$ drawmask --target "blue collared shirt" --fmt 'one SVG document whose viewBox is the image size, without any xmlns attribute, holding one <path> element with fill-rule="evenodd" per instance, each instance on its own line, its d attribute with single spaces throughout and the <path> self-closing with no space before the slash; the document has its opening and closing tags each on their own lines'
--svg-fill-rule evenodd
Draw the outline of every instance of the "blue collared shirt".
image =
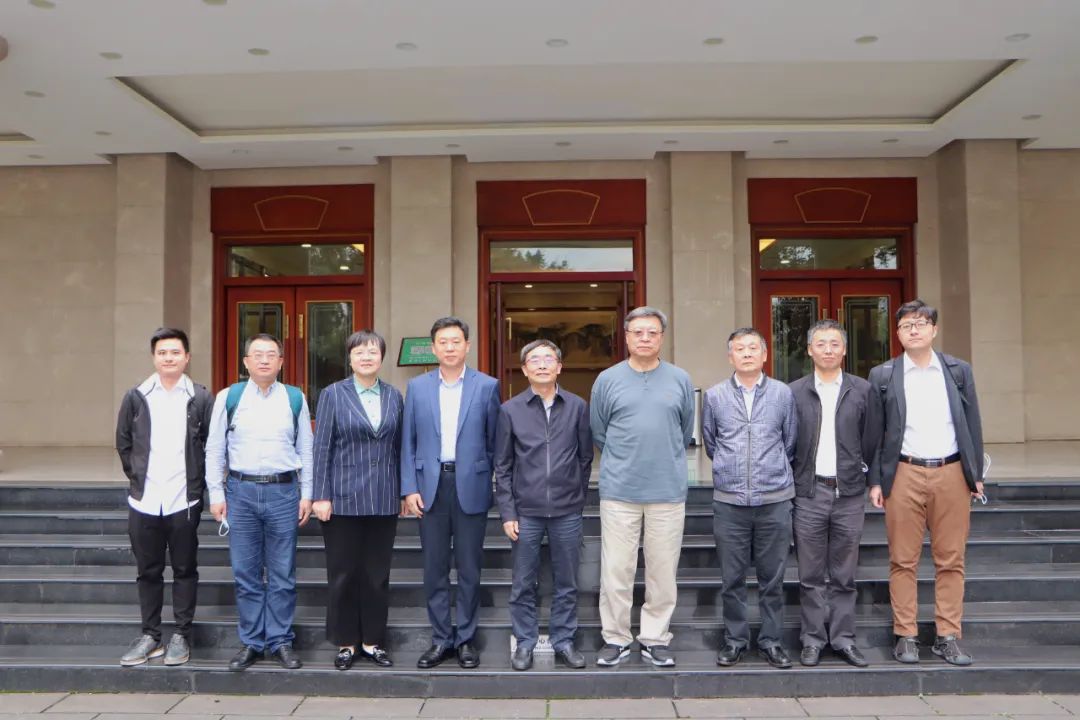
<svg viewBox="0 0 1080 720">
<path fill-rule="evenodd" d="M 294 436 L 293 416 L 286 389 L 281 383 L 274 382 L 264 395 L 253 381 L 249 381 L 242 394 L 233 417 L 232 430 L 228 432 L 226 399 L 230 388 L 223 389 L 216 397 L 206 443 L 206 479 L 211 505 L 225 502 L 224 481 L 227 471 L 257 475 L 265 475 L 297 471 L 300 479 L 301 499 L 312 498 L 313 435 L 306 401 L 301 406 Z"/>
<path fill-rule="evenodd" d="M 439 400 L 441 443 L 440 461 L 445 462 L 453 462 L 456 458 L 457 427 L 460 410 L 465 372 L 464 367 L 460 376 L 452 383 L 447 383 L 439 370 Z"/>
<path fill-rule="evenodd" d="M 354 375 L 354 386 L 367 417 L 374 431 L 378 431 L 381 423 L 381 396 L 380 383 L 377 379 L 372 387 L 368 388 L 364 387 Z"/>
</svg>

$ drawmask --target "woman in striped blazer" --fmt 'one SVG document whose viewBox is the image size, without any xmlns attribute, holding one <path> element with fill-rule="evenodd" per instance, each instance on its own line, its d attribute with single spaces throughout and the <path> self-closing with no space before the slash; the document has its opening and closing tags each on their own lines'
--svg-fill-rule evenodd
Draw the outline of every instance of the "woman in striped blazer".
<svg viewBox="0 0 1080 720">
<path fill-rule="evenodd" d="M 400 512 L 399 474 L 403 397 L 397 389 L 377 377 L 387 348 L 384 338 L 374 331 L 366 330 L 351 334 L 345 345 L 353 375 L 325 388 L 318 399 L 314 444 L 313 512 L 320 521 L 324 539 L 329 590 L 326 627 L 327 639 L 340 647 L 334 662 L 339 671 L 350 668 L 356 656 L 384 667 L 393 663 L 385 648 L 389 587 L 389 576 L 397 519 Z"/>
</svg>

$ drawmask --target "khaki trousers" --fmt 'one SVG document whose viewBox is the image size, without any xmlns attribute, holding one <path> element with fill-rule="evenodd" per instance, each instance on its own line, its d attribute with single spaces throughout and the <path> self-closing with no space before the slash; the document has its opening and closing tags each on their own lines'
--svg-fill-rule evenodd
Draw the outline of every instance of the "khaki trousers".
<svg viewBox="0 0 1080 720">
<path fill-rule="evenodd" d="M 676 574 L 681 551 L 685 514 L 685 503 L 657 503 L 641 504 L 610 500 L 600 500 L 601 531 L 601 578 L 599 606 L 604 642 L 624 646 L 631 644 L 631 612 L 639 544 L 643 534 L 645 569 L 645 601 L 641 609 L 639 642 L 643 645 L 669 645 L 673 636 L 668 629 L 676 605 L 677 593 Z"/>
<path fill-rule="evenodd" d="M 955 462 L 940 468 L 925 468 L 901 462 L 898 466 L 890 494 L 885 503 L 885 513 L 890 562 L 890 595 L 894 618 L 894 633 L 899 636 L 917 636 L 917 573 L 925 530 L 930 530 L 932 556 L 935 568 L 935 617 L 937 634 L 961 636 L 965 572 L 964 568 L 966 544 L 969 532 L 971 496 L 963 475 L 961 463 Z"/>
</svg>

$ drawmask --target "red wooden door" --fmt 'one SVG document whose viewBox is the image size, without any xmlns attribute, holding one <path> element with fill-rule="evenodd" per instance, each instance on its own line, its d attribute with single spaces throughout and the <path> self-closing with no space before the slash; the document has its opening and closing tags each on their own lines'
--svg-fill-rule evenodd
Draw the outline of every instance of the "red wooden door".
<svg viewBox="0 0 1080 720">
<path fill-rule="evenodd" d="M 268 286 L 264 287 L 231 287 L 226 289 L 226 357 L 225 380 L 228 385 L 248 376 L 243 365 L 244 348 L 248 338 L 259 333 L 268 333 L 282 340 L 284 348 L 284 365 L 279 381 L 293 383 L 293 368 L 295 360 L 291 340 L 295 326 L 295 288 L 284 286 Z"/>
</svg>

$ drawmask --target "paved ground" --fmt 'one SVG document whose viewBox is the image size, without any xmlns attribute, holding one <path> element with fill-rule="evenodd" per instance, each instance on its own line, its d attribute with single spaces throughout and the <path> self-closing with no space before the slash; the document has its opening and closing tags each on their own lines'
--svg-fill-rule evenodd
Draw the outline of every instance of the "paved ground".
<svg viewBox="0 0 1080 720">
<path fill-rule="evenodd" d="M 597 719 L 755 718 L 849 718 L 915 720 L 934 718 L 941 720 L 1011 719 L 1016 720 L 1053 720 L 1080 715 L 1080 695 L 965 695 L 819 698 L 627 699 L 566 700 L 521 699 L 515 700 L 343 698 L 291 696 L 238 696 L 234 695 L 13 693 L 0 695 L 0 720 L 264 720 L 283 718 L 346 720 L 353 718 L 420 718 L 425 719 L 506 718 Z"/>
</svg>

